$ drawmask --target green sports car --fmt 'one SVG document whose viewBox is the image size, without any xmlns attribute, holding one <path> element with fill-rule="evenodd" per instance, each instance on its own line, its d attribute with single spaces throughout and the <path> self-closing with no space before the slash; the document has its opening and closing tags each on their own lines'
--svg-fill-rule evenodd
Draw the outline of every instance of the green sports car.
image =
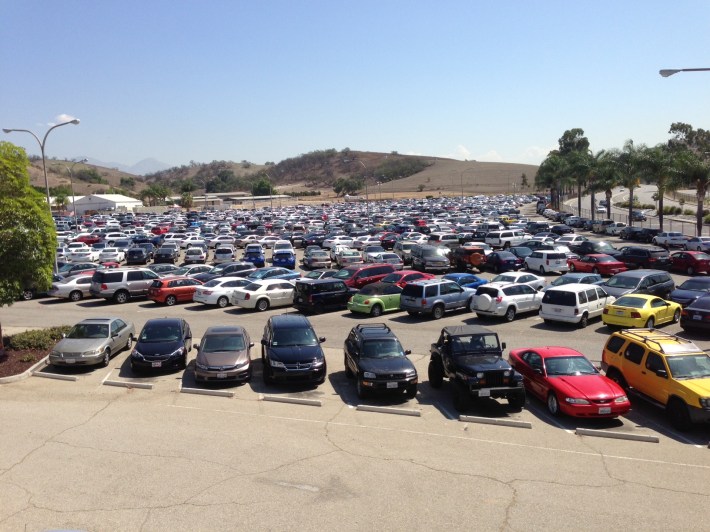
<svg viewBox="0 0 710 532">
<path fill-rule="evenodd" d="M 365 286 L 348 301 L 347 307 L 352 312 L 369 314 L 374 317 L 380 316 L 384 312 L 400 310 L 400 297 L 402 290 L 397 284 L 377 282 Z"/>
</svg>

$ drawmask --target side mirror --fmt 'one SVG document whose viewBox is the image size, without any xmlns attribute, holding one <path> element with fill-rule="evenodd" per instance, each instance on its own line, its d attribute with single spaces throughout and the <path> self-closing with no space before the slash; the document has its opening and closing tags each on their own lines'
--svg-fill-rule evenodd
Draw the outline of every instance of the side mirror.
<svg viewBox="0 0 710 532">
<path fill-rule="evenodd" d="M 199 349 L 199 344 L 193 344 L 193 348 L 197 349 L 198 351 Z"/>
<path fill-rule="evenodd" d="M 409 349 L 408 349 L 404 351 L 405 356 L 406 355 L 409 355 L 413 352 Z"/>
<path fill-rule="evenodd" d="M 534 368 L 534 372 L 539 375 L 543 375 L 543 370 L 540 368 Z"/>
<path fill-rule="evenodd" d="M 504 341 L 501 345 L 503 350 L 505 350 L 507 346 L 505 342 Z"/>
<path fill-rule="evenodd" d="M 662 378 L 668 378 L 668 374 L 666 370 L 664 369 L 660 369 L 656 370 L 656 375 Z"/>
<path fill-rule="evenodd" d="M 319 341 L 320 343 L 324 343 L 326 341 L 326 337 L 319 337 Z"/>
<path fill-rule="evenodd" d="M 262 339 L 260 343 L 261 343 L 262 346 L 266 346 L 267 344 L 266 340 L 264 339 Z"/>
<path fill-rule="evenodd" d="M 254 345 L 254 342 L 250 342 L 248 346 L 250 348 L 254 347 L 255 343 Z"/>
</svg>

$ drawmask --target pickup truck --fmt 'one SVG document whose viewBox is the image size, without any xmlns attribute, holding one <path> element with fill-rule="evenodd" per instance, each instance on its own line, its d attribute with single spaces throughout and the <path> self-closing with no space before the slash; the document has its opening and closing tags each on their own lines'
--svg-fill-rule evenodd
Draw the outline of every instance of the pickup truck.
<svg viewBox="0 0 710 532">
<path fill-rule="evenodd" d="M 506 248 L 518 246 L 531 239 L 533 237 L 521 230 L 504 230 L 500 231 L 492 231 L 486 234 L 484 242 L 494 248 Z"/>
<path fill-rule="evenodd" d="M 475 325 L 443 327 L 437 342 L 431 344 L 428 372 L 429 382 L 432 388 L 440 388 L 445 378 L 450 380 L 455 408 L 459 411 L 465 411 L 470 407 L 473 399 L 486 398 L 505 398 L 511 408 L 517 411 L 523 408 L 526 398 L 522 375 L 516 372 L 502 356 L 506 344 L 500 342 L 497 334 L 489 329 Z"/>
</svg>

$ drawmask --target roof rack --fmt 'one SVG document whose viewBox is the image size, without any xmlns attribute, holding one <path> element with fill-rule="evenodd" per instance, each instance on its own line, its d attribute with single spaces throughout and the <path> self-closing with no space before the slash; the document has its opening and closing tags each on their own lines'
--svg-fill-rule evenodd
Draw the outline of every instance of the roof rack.
<svg viewBox="0 0 710 532">
<path fill-rule="evenodd" d="M 657 350 L 665 354 L 666 351 L 660 341 L 674 341 L 678 344 L 689 344 L 694 347 L 696 351 L 703 351 L 691 341 L 673 334 L 659 331 L 657 329 L 639 328 L 637 329 L 623 329 L 622 332 L 629 336 L 635 337 L 647 345 L 654 344 Z M 654 338 L 648 338 L 647 336 L 639 333 L 654 333 Z M 676 350 L 671 350 L 671 352 L 679 352 Z"/>
<path fill-rule="evenodd" d="M 375 323 L 371 324 L 367 323 L 369 324 L 358 324 L 356 327 L 357 330 L 360 331 L 367 329 L 376 329 L 386 331 L 391 331 L 390 327 L 388 326 L 384 323 Z"/>
</svg>

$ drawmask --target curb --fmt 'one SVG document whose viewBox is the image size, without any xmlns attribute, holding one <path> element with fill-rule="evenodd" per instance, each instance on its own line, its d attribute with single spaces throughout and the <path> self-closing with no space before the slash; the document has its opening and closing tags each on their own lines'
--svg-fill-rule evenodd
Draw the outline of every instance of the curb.
<svg viewBox="0 0 710 532">
<path fill-rule="evenodd" d="M 32 372 L 32 376 L 50 379 L 75 382 L 78 381 L 78 376 L 74 375 L 66 375 L 51 373 L 44 373 L 40 371 Z"/>
<path fill-rule="evenodd" d="M 0 385 L 15 382 L 29 378 L 40 366 L 47 365 L 48 356 L 46 356 L 29 368 L 22 373 L 5 377 L 0 378 Z"/>
<path fill-rule="evenodd" d="M 458 421 L 499 426 L 518 428 L 532 429 L 532 423 L 528 422 L 500 419 L 489 418 L 473 416 L 461 415 Z"/>
<path fill-rule="evenodd" d="M 357 405 L 356 410 L 361 411 L 381 413 L 410 416 L 417 417 L 421 417 L 421 411 L 413 409 L 408 409 L 385 407 L 374 406 L 366 405 Z"/>
<path fill-rule="evenodd" d="M 260 395 L 259 399 L 263 401 L 277 402 L 310 406 L 314 406 L 321 407 L 323 403 L 319 400 L 307 399 L 296 398 L 290 397 L 284 397 L 269 395 Z"/>
<path fill-rule="evenodd" d="M 619 432 L 608 431 L 589 429 L 577 428 L 575 434 L 579 436 L 586 436 L 606 438 L 627 440 L 654 443 L 659 443 L 660 439 L 656 436 L 653 436 L 637 434 L 630 434 Z"/>
<path fill-rule="evenodd" d="M 103 382 L 103 385 L 118 387 L 122 387 L 131 389 L 134 388 L 152 390 L 154 385 L 151 383 L 137 383 L 124 381 L 107 380 Z"/>
<path fill-rule="evenodd" d="M 212 396 L 223 397 L 231 398 L 234 397 L 234 392 L 225 390 L 216 390 L 193 388 L 181 388 L 180 393 L 192 394 Z"/>
</svg>

